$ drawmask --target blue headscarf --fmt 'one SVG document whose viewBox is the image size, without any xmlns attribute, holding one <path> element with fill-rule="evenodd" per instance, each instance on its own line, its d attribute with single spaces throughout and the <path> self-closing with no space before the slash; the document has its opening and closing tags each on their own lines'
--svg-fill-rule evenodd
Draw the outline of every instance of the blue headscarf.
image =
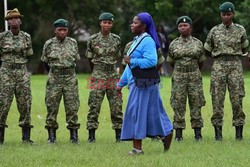
<svg viewBox="0 0 250 167">
<path fill-rule="evenodd" d="M 147 33 L 151 35 L 151 36 L 155 42 L 156 43 L 156 47 L 157 49 L 160 48 L 160 43 L 158 39 L 157 33 L 155 27 L 153 19 L 149 13 L 143 12 L 141 13 L 140 13 L 137 15 L 141 21 L 145 24 L 146 24 L 147 29 Z"/>
</svg>

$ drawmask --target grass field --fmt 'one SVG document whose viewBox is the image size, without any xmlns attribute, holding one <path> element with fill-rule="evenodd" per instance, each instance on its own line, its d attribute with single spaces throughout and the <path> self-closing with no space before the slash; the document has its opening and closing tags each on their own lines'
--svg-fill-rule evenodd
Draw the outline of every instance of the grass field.
<svg viewBox="0 0 250 167">
<path fill-rule="evenodd" d="M 145 153 L 144 156 L 130 157 L 126 154 L 131 150 L 132 146 L 131 142 L 127 142 L 115 143 L 114 131 L 111 128 L 109 108 L 106 98 L 103 103 L 99 120 L 100 124 L 96 134 L 97 141 L 93 144 L 87 143 L 88 133 L 86 129 L 86 118 L 88 110 L 87 102 L 89 91 L 86 87 L 86 79 L 89 75 L 79 75 L 80 98 L 81 104 L 79 112 L 79 120 L 81 127 L 79 131 L 80 145 L 74 145 L 69 142 L 69 132 L 66 128 L 64 106 L 61 104 L 58 118 L 59 128 L 57 132 L 57 145 L 47 145 L 47 132 L 44 128 L 45 124 L 46 110 L 44 101 L 45 93 L 45 85 L 47 76 L 43 75 L 36 75 L 31 78 L 33 100 L 32 103 L 32 123 L 34 126 L 31 133 L 31 138 L 37 143 L 33 146 L 27 145 L 21 143 L 21 130 L 18 126 L 18 121 L 19 115 L 15 102 L 13 102 L 7 121 L 9 128 L 6 129 L 5 140 L 4 145 L 0 146 L 0 167 L 21 166 L 92 166 L 104 167 L 117 166 L 147 166 L 151 167 L 160 166 L 164 167 L 166 166 L 173 167 L 188 166 L 192 167 L 201 166 L 216 166 L 220 167 L 237 166 L 248 166 L 250 154 L 250 117 L 248 117 L 250 106 L 250 74 L 245 74 L 246 97 L 244 99 L 244 110 L 246 114 L 246 125 L 244 129 L 244 141 L 235 141 L 235 130 L 232 126 L 232 114 L 231 105 L 228 98 L 228 92 L 225 104 L 225 110 L 223 132 L 224 141 L 220 142 L 214 141 L 214 132 L 210 120 L 212 115 L 211 98 L 209 92 L 209 75 L 204 75 L 203 79 L 205 96 L 207 101 L 206 106 L 202 108 L 202 113 L 204 120 L 203 137 L 203 141 L 195 143 L 193 131 L 190 126 L 189 109 L 186 115 L 187 127 L 183 134 L 184 138 L 183 142 L 173 142 L 169 152 L 163 154 L 163 148 L 160 142 L 153 142 L 149 139 L 143 140 L 143 149 Z M 163 78 L 161 93 L 165 109 L 172 121 L 173 113 L 169 103 L 171 84 L 171 78 Z M 128 89 L 123 89 L 124 101 L 123 110 L 125 109 L 128 93 Z"/>
</svg>

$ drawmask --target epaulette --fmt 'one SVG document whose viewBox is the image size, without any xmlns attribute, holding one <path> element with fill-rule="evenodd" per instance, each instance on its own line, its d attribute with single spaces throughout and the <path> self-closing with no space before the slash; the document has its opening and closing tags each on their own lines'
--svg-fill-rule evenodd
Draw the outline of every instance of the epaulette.
<svg viewBox="0 0 250 167">
<path fill-rule="evenodd" d="M 180 39 L 180 37 L 175 38 L 172 42 L 171 42 L 169 47 L 175 43 L 176 41 Z"/>
<path fill-rule="evenodd" d="M 236 23 L 234 23 L 236 27 L 238 27 L 242 29 L 246 29 L 241 25 Z"/>
<path fill-rule="evenodd" d="M 77 42 L 74 38 L 68 37 L 67 37 L 69 41 L 70 41 L 74 43 L 78 43 Z"/>
<path fill-rule="evenodd" d="M 6 36 L 10 31 L 5 31 L 1 33 L 0 34 L 0 40 Z"/>
<path fill-rule="evenodd" d="M 120 41 L 120 36 L 117 35 L 113 33 L 111 33 L 112 36 L 119 39 Z"/>
<path fill-rule="evenodd" d="M 91 34 L 90 39 L 96 39 L 94 38 L 98 37 L 99 33 L 97 33 L 92 35 Z"/>
<path fill-rule="evenodd" d="M 52 43 L 53 43 L 54 40 L 56 40 L 56 37 L 52 37 L 54 38 L 51 38 L 46 41 L 44 45 L 48 46 L 47 47 Z"/>
</svg>

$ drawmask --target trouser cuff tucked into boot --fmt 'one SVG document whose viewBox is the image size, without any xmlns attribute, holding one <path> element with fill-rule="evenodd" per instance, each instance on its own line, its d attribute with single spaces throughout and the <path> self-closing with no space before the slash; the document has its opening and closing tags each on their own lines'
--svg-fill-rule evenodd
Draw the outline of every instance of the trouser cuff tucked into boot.
<svg viewBox="0 0 250 167">
<path fill-rule="evenodd" d="M 97 129 L 89 129 L 89 135 L 88 142 L 91 143 L 95 142 L 96 138 L 95 140 L 95 130 Z"/>
<path fill-rule="evenodd" d="M 22 127 L 22 138 L 23 142 L 29 144 L 33 144 L 34 143 L 30 138 L 31 127 Z"/>
</svg>

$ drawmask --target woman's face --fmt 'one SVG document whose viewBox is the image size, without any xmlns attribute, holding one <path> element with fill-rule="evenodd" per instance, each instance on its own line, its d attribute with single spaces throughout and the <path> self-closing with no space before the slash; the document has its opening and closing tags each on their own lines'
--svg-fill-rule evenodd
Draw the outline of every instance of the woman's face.
<svg viewBox="0 0 250 167">
<path fill-rule="evenodd" d="M 133 19 L 133 21 L 131 25 L 131 32 L 134 34 L 139 35 L 145 31 L 146 25 L 142 23 L 138 16 L 135 16 Z"/>
<path fill-rule="evenodd" d="M 232 22 L 234 16 L 233 12 L 221 12 L 221 19 L 224 25 L 229 26 Z"/>
<path fill-rule="evenodd" d="M 179 23 L 178 26 L 178 30 L 181 35 L 185 37 L 189 36 L 191 33 L 191 25 L 188 23 Z"/>
<path fill-rule="evenodd" d="M 59 40 L 63 41 L 66 37 L 68 34 L 68 28 L 64 27 L 57 27 L 55 30 L 55 34 L 58 40 Z"/>
</svg>

